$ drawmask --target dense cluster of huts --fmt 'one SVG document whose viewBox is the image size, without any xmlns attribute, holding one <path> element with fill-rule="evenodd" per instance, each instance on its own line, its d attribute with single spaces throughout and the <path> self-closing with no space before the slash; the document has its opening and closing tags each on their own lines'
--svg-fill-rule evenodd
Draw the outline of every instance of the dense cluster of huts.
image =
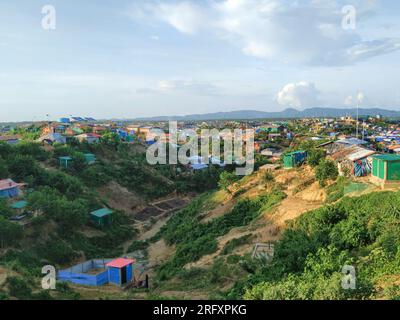
<svg viewBox="0 0 400 320">
<path fill-rule="evenodd" d="M 326 142 L 317 147 L 324 149 L 328 159 L 332 160 L 337 164 L 339 174 L 345 176 L 352 176 L 356 178 L 370 176 L 370 181 L 382 187 L 395 186 L 400 186 L 400 154 L 380 153 L 365 146 L 369 143 L 365 141 L 353 138 L 339 140 Z M 307 152 L 302 150 L 297 151 L 285 154 L 283 158 L 283 164 L 284 168 L 289 169 L 297 167 L 303 164 L 307 158 Z"/>
</svg>

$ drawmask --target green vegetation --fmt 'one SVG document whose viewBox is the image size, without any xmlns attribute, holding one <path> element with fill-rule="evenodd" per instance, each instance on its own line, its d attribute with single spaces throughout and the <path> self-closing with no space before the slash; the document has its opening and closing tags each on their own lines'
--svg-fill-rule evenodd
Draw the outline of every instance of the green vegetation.
<svg viewBox="0 0 400 320">
<path fill-rule="evenodd" d="M 398 222 L 400 217 L 400 193 L 374 193 L 357 198 L 345 198 L 334 205 L 326 206 L 306 214 L 291 223 L 290 227 L 284 232 L 280 241 L 276 244 L 274 259 L 271 264 L 258 266 L 248 280 L 237 282 L 234 288 L 226 296 L 230 298 L 263 299 L 363 299 L 378 298 L 383 293 L 378 291 L 380 283 L 389 277 L 398 275 L 400 271 L 400 226 Z M 341 288 L 342 269 L 345 264 L 355 266 L 357 274 L 357 290 L 345 290 Z M 387 298 L 398 298 L 398 291 L 392 282 L 383 290 Z"/>
<path fill-rule="evenodd" d="M 315 171 L 315 175 L 321 186 L 325 186 L 326 181 L 329 180 L 336 180 L 338 176 L 338 170 L 336 165 L 333 161 L 329 160 L 324 160 L 320 162 L 320 164 L 316 167 Z"/>
<path fill-rule="evenodd" d="M 234 172 L 229 172 L 225 171 L 221 173 L 220 178 L 218 184 L 219 187 L 229 193 L 231 193 L 230 187 L 237 181 L 240 179 Z"/>
<path fill-rule="evenodd" d="M 276 191 L 269 194 L 260 196 L 253 200 L 247 199 L 240 199 L 230 213 L 205 223 L 201 223 L 201 216 L 202 208 L 204 204 L 211 195 L 206 194 L 195 201 L 189 206 L 172 217 L 162 229 L 160 233 L 168 245 L 176 245 L 176 250 L 175 255 L 158 269 L 158 278 L 161 280 L 169 277 L 177 273 L 185 264 L 198 260 L 203 256 L 217 251 L 217 243 L 216 238 L 227 233 L 233 228 L 247 225 L 252 221 L 258 217 L 260 213 L 267 210 L 281 201 L 285 196 L 282 192 Z"/>
<path fill-rule="evenodd" d="M 252 239 L 253 238 L 251 234 L 250 234 L 231 240 L 226 244 L 221 252 L 222 255 L 226 255 L 232 253 L 233 250 L 238 247 L 245 244 L 249 243 Z"/>
<path fill-rule="evenodd" d="M 56 145 L 46 148 L 32 142 L 24 142 L 11 146 L 0 142 L 0 179 L 10 178 L 26 184 L 24 198 L 28 203 L 26 210 L 31 223 L 27 230 L 9 219 L 16 213 L 10 206 L 10 202 L 0 198 L 0 265 L 11 271 L 0 291 L 0 299 L 79 299 L 80 295 L 65 284 L 58 285 L 55 292 L 38 291 L 42 265 L 53 264 L 59 269 L 78 261 L 102 257 L 118 257 L 128 252 L 143 251 L 145 258 L 149 245 L 162 238 L 167 245 L 176 247 L 173 255 L 156 269 L 155 290 L 149 297 L 157 298 L 154 294 L 159 287 L 165 290 L 202 290 L 219 299 L 366 299 L 377 298 L 400 299 L 400 289 L 396 285 L 400 271 L 400 193 L 374 193 L 351 199 L 344 197 L 353 191 L 361 191 L 366 187 L 339 176 L 335 163 L 325 159 L 325 153 L 316 147 L 317 142 L 304 142 L 295 147 L 308 151 L 307 163 L 315 169 L 315 177 L 323 187 L 330 180 L 336 181 L 326 188 L 328 196 L 326 206 L 305 214 L 291 223 L 276 243 L 272 262 L 252 259 L 249 254 L 240 257 L 236 249 L 253 241 L 252 233 L 228 241 L 210 267 L 185 269 L 184 266 L 218 250 L 218 238 L 228 234 L 232 229 L 249 226 L 246 231 L 259 228 L 257 218 L 281 202 L 286 195 L 277 189 L 250 199 L 239 196 L 246 192 L 253 176 L 239 180 L 230 167 L 224 171 L 213 165 L 206 170 L 192 172 L 183 166 L 149 166 L 146 160 L 143 145 L 122 143 L 116 134 L 108 132 L 102 137 L 100 144 L 91 145 L 73 140 L 67 145 Z M 172 193 L 207 192 L 194 200 L 189 206 L 171 216 L 165 226 L 150 240 L 138 241 L 133 219 L 122 210 L 113 210 L 112 224 L 100 228 L 90 221 L 89 213 L 107 205 L 107 200 L 98 195 L 98 190 L 112 182 L 118 184 L 146 202 Z M 206 221 L 203 214 L 217 207 L 235 182 L 239 188 L 231 200 L 236 203 L 228 213 Z M 357 290 L 344 290 L 341 286 L 343 265 L 355 266 L 357 274 Z M 32 128 L 16 132 L 26 139 L 34 139 L 39 133 Z M 304 179 L 292 193 L 298 193 L 316 180 L 311 176 Z M 261 176 L 261 183 L 275 186 L 273 173 L 267 172 Z M 58 158 L 68 155 L 73 160 L 67 168 L 61 168 Z M 96 154 L 96 164 L 86 164 L 85 153 Z M 215 193 L 208 190 L 219 188 L 225 191 Z"/>
<path fill-rule="evenodd" d="M 307 163 L 313 168 L 318 166 L 325 158 L 325 151 L 322 149 L 312 148 L 308 150 L 307 157 Z"/>
<path fill-rule="evenodd" d="M 340 176 L 336 181 L 336 182 L 327 188 L 327 194 L 328 196 L 326 201 L 327 203 L 331 203 L 335 202 L 345 196 L 345 189 L 350 183 L 350 182 L 346 177 Z"/>
<path fill-rule="evenodd" d="M 97 188 L 106 186 L 111 180 L 119 184 L 146 201 L 173 193 L 202 192 L 216 188 L 222 170 L 214 166 L 193 173 L 182 166 L 152 166 L 147 163 L 143 146 L 136 144 L 129 145 L 121 142 L 117 135 L 109 132 L 103 135 L 101 143 L 92 145 L 71 139 L 67 145 L 55 144 L 51 147 L 45 148 L 40 144 L 27 140 L 14 145 L 0 142 L 0 175 L 2 179 L 10 178 L 17 182 L 26 184 L 24 199 L 29 203 L 25 210 L 30 220 L 29 233 L 18 224 L 8 219 L 17 212 L 10 208 L 11 202 L 0 199 L 0 249 L 3 249 L 0 256 L 0 264 L 24 276 L 23 279 L 11 279 L 6 290 L 7 294 L 1 294 L 2 298 L 13 297 L 34 299 L 36 293 L 34 283 L 23 280 L 27 278 L 32 279 L 41 276 L 41 267 L 44 263 L 63 268 L 76 261 L 102 257 L 118 257 L 124 253 L 124 244 L 128 241 L 132 242 L 129 250 L 146 250 L 148 243 L 134 241 L 137 232 L 133 225 L 134 221 L 122 211 L 113 210 L 112 224 L 101 228 L 91 223 L 89 213 L 107 205 L 107 201 L 99 196 Z M 96 155 L 96 163 L 89 165 L 86 161 L 84 154 L 89 153 Z M 25 139 L 35 139 L 38 132 L 25 130 L 26 135 L 19 132 Z M 66 168 L 60 166 L 59 157 L 72 157 L 71 161 Z M 73 298 L 74 294 L 67 293 Z"/>
</svg>

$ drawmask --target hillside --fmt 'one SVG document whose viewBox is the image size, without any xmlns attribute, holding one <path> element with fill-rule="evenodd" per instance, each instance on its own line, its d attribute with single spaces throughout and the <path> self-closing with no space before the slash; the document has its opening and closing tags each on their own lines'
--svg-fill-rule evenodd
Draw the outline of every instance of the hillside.
<svg viewBox="0 0 400 320">
<path fill-rule="evenodd" d="M 95 146 L 80 144 L 65 146 L 44 147 L 30 143 L 23 143 L 12 147 L 1 144 L 0 174 L 28 184 L 23 196 L 28 203 L 29 210 L 39 213 L 25 229 L 6 219 L 12 214 L 8 201 L 1 201 L 0 297 L 24 299 L 153 299 L 157 298 L 212 299 L 394 299 L 399 297 L 398 275 L 400 271 L 400 243 L 399 232 L 400 194 L 397 190 L 383 192 L 363 178 L 354 180 L 330 174 L 322 177 L 318 170 L 330 164 L 317 157 L 320 164 L 313 167 L 306 165 L 292 170 L 256 171 L 252 175 L 241 178 L 214 168 L 194 173 L 172 167 L 151 167 L 143 159 L 143 146 L 136 144 L 102 144 Z M 136 258 L 135 275 L 140 280 L 147 274 L 150 279 L 150 290 L 132 289 L 123 290 L 111 285 L 92 287 L 59 283 L 55 292 L 40 290 L 41 267 L 46 264 L 55 265 L 58 270 L 94 258 L 104 259 L 123 256 Z M 345 264 L 356 266 L 358 290 L 344 290 L 341 286 L 341 269 Z M 111 208 L 114 213 L 112 224 L 106 227 L 95 226 L 89 219 L 89 213 L 103 207 Z M 57 157 L 69 155 L 76 159 L 90 151 L 98 158 L 92 166 L 76 160 L 69 168 L 61 168 Z M 252 257 L 256 243 L 266 245 L 270 248 L 266 259 Z"/>
<path fill-rule="evenodd" d="M 353 190 L 347 197 L 332 204 L 327 203 L 332 190 L 341 188 L 343 182 L 333 183 L 322 189 L 316 181 L 310 168 L 298 170 L 275 172 L 273 181 L 262 178 L 265 173 L 259 172 L 236 184 L 232 195 L 219 191 L 205 195 L 165 224 L 157 236 L 149 239 L 148 251 L 150 264 L 154 269 L 157 281 L 152 293 L 159 297 L 171 297 L 189 299 L 196 298 L 303 299 L 351 299 L 368 298 L 391 299 L 399 296 L 396 282 L 385 281 L 386 277 L 393 278 L 399 273 L 400 262 L 397 250 L 399 242 L 397 220 L 400 207 L 389 209 L 400 197 L 398 192 L 380 192 L 372 185 L 365 189 Z M 346 264 L 356 265 L 360 278 L 360 288 L 351 292 L 341 289 L 341 268 Z M 275 255 L 272 263 L 266 263 L 250 258 L 256 243 L 275 243 Z M 247 209 L 243 220 L 233 218 L 248 201 L 256 206 L 252 209 Z M 315 283 L 309 280 L 310 276 L 319 280 Z M 374 205 L 381 198 L 382 204 Z M 376 226 L 378 215 L 381 222 Z M 191 234 L 187 234 L 186 229 L 191 229 Z"/>
<path fill-rule="evenodd" d="M 64 298 L 79 297 L 87 298 L 80 288 L 73 289 L 68 285 L 61 285 L 62 292 L 49 292 L 40 290 L 41 269 L 45 264 L 53 265 L 59 270 L 93 258 L 115 258 L 130 252 L 132 246 L 144 233 L 157 224 L 157 219 L 164 219 L 187 205 L 195 194 L 217 186 L 218 169 L 214 168 L 189 175 L 185 167 L 154 167 L 147 164 L 143 146 L 139 144 L 110 143 L 105 140 L 102 144 L 93 145 L 76 143 L 67 145 L 42 146 L 31 142 L 22 142 L 14 146 L 0 143 L 0 179 L 9 178 L 25 184 L 23 193 L 15 200 L 0 199 L 0 267 L 1 272 L 0 297 L 33 298 Z M 93 224 L 90 213 L 101 208 L 112 208 L 112 224 L 105 226 Z M 20 222 L 8 220 L 18 212 L 10 207 L 15 201 L 26 201 L 25 215 Z M 67 168 L 59 162 L 59 157 L 70 157 L 74 160 Z M 88 164 L 85 160 L 84 154 L 93 154 L 97 161 L 93 164 Z M 99 299 L 105 292 L 98 295 Z"/>
</svg>

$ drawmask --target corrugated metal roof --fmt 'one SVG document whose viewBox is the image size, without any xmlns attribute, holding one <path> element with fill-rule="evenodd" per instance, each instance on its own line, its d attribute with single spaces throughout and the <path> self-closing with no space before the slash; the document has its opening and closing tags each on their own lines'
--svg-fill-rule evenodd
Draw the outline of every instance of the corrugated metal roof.
<svg viewBox="0 0 400 320">
<path fill-rule="evenodd" d="M 135 261 L 135 260 L 123 258 L 118 258 L 106 264 L 107 267 L 119 268 L 119 269 L 127 266 L 134 263 Z"/>
<path fill-rule="evenodd" d="M 367 142 L 366 141 L 354 138 L 351 138 L 347 139 L 342 139 L 335 142 L 341 144 L 356 145 L 361 145 L 369 143 Z"/>
<path fill-rule="evenodd" d="M 370 156 L 376 153 L 375 151 L 365 149 L 361 148 L 355 152 L 347 156 L 347 159 L 351 161 L 356 161 Z"/>
</svg>

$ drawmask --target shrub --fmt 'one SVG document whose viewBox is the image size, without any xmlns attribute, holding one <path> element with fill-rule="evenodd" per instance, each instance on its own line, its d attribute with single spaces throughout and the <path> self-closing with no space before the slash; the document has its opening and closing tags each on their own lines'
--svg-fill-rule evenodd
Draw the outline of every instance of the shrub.
<svg viewBox="0 0 400 320">
<path fill-rule="evenodd" d="M 17 299 L 26 300 L 30 299 L 32 296 L 32 291 L 30 287 L 26 282 L 25 280 L 19 277 L 8 277 L 6 281 L 10 296 L 17 298 Z"/>
<path fill-rule="evenodd" d="M 321 149 L 311 148 L 313 149 L 308 150 L 307 155 L 307 162 L 311 167 L 315 167 L 318 166 L 325 157 L 325 151 Z"/>
<path fill-rule="evenodd" d="M 331 180 L 335 180 L 338 176 L 338 170 L 336 165 L 333 161 L 327 160 L 323 160 L 316 168 L 315 172 L 316 178 L 319 182 L 321 186 L 325 186 L 326 181 L 330 179 Z"/>
</svg>

